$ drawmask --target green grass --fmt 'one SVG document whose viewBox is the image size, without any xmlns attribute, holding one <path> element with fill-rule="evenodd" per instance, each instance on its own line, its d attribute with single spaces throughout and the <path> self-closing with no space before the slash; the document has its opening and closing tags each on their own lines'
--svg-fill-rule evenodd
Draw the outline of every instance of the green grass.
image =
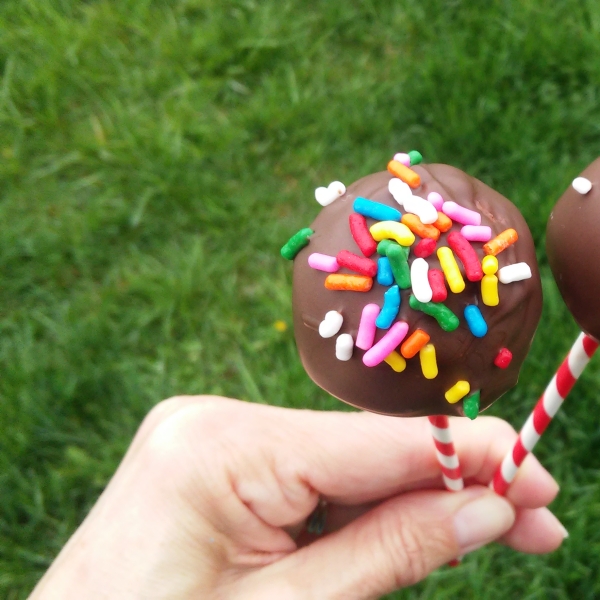
<svg viewBox="0 0 600 600">
<path fill-rule="evenodd" d="M 543 228 L 553 202 L 578 172 L 600 153 L 600 4 L 591 0 L 455 0 L 320 2 L 293 0 L 183 0 L 179 2 L 43 0 L 4 0 L 0 12 L 0 597 L 24 598 L 102 490 L 144 414 L 160 399 L 179 393 L 214 393 L 285 406 L 341 407 L 307 379 L 297 357 L 291 331 L 279 333 L 272 324 L 279 319 L 291 324 L 291 266 L 278 256 L 280 244 L 317 214 L 313 188 L 337 178 L 347 183 L 382 167 L 395 151 L 419 148 L 428 162 L 449 162 L 484 180 L 512 199 L 530 222 L 544 266 Z M 440 570 L 419 586 L 389 598 L 592 598 L 600 596 L 600 484 L 600 431 L 596 418 L 600 370 L 597 361 L 580 381 L 566 411 L 555 420 L 538 453 L 563 485 L 553 508 L 572 534 L 561 550 L 551 556 L 525 557 L 496 546 L 469 557 L 460 568 Z M 539 332 L 518 386 L 491 410 L 519 426 L 577 333 L 544 265 L 545 310 Z"/>
</svg>

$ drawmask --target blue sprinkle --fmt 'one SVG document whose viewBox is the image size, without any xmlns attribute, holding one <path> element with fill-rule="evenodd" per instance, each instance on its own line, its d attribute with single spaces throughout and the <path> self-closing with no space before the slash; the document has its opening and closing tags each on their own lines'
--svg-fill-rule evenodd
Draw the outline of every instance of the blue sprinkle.
<svg viewBox="0 0 600 600">
<path fill-rule="evenodd" d="M 383 329 L 388 329 L 391 325 L 398 314 L 401 301 L 400 291 L 398 286 L 394 285 L 387 290 L 384 295 L 384 305 L 376 320 L 376 327 Z"/>
<path fill-rule="evenodd" d="M 357 197 L 354 202 L 353 207 L 354 211 L 366 217 L 369 217 L 381 221 L 401 221 L 401 213 L 396 209 L 381 203 L 372 201 L 361 197 Z"/>
<path fill-rule="evenodd" d="M 389 259 L 386 257 L 382 257 L 378 259 L 377 281 L 380 285 L 387 286 L 391 286 L 394 282 L 394 278 Z"/>
<path fill-rule="evenodd" d="M 467 305 L 464 311 L 464 315 L 471 333 L 476 337 L 480 338 L 486 335 L 488 329 L 487 325 L 479 308 L 474 305 Z"/>
</svg>

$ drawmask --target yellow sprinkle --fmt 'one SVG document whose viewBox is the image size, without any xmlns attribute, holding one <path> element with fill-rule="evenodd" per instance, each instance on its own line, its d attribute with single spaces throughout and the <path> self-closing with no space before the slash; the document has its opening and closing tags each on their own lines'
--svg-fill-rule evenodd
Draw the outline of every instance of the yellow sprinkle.
<svg viewBox="0 0 600 600">
<path fill-rule="evenodd" d="M 487 275 L 493 275 L 497 272 L 499 267 L 498 260 L 495 256 L 489 255 L 483 258 L 482 265 L 483 272 Z"/>
<path fill-rule="evenodd" d="M 401 372 L 405 370 L 406 366 L 406 361 L 397 351 L 392 351 L 384 360 L 393 370 L 397 372 Z"/>
<path fill-rule="evenodd" d="M 382 221 L 375 224 L 370 227 L 370 233 L 376 241 L 380 241 L 384 239 L 392 239 L 402 246 L 411 246 L 415 241 L 415 236 L 409 228 L 405 224 L 393 221 Z"/>
<path fill-rule="evenodd" d="M 498 278 L 493 274 L 483 276 L 481 283 L 481 292 L 483 303 L 487 306 L 496 306 L 499 304 L 498 285 Z"/>
<path fill-rule="evenodd" d="M 445 396 L 446 400 L 451 404 L 453 404 L 457 402 L 466 396 L 470 391 L 470 386 L 469 382 L 463 380 L 459 380 L 453 387 L 446 391 Z"/>
<path fill-rule="evenodd" d="M 420 350 L 419 354 L 422 371 L 423 374 L 426 379 L 434 379 L 438 374 L 438 369 L 437 365 L 435 348 L 433 344 L 428 344 Z"/>
<path fill-rule="evenodd" d="M 465 288 L 465 283 L 453 253 L 451 249 L 447 247 L 442 247 L 437 250 L 437 254 L 441 267 L 448 282 L 449 287 L 453 293 L 461 293 Z"/>
<path fill-rule="evenodd" d="M 278 332 L 282 333 L 286 331 L 287 329 L 287 325 L 285 321 L 280 320 L 276 320 L 273 324 L 273 326 Z"/>
</svg>

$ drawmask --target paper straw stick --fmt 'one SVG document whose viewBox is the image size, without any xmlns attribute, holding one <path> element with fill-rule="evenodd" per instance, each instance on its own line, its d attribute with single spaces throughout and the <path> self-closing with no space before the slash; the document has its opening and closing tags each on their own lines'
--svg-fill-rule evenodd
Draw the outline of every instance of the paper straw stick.
<svg viewBox="0 0 600 600">
<path fill-rule="evenodd" d="M 515 444 L 505 457 L 495 474 L 490 487 L 498 494 L 504 496 L 525 458 L 532 450 L 551 421 L 599 346 L 598 342 L 582 332 L 578 337 L 567 356 L 559 368 L 522 428 Z"/>
<path fill-rule="evenodd" d="M 435 443 L 437 460 L 440 465 L 445 486 L 450 491 L 461 491 L 464 487 L 458 456 L 455 451 L 449 424 L 449 420 L 447 416 L 428 416 L 431 427 L 432 435 Z M 458 557 L 448 563 L 448 566 L 455 567 L 461 563 L 462 557 Z"/>
<path fill-rule="evenodd" d="M 428 416 L 436 449 L 436 456 L 441 468 L 444 482 L 447 489 L 451 491 L 459 491 L 464 488 L 464 484 L 461 473 L 458 457 L 455 451 L 449 424 L 449 420 L 447 416 Z"/>
</svg>

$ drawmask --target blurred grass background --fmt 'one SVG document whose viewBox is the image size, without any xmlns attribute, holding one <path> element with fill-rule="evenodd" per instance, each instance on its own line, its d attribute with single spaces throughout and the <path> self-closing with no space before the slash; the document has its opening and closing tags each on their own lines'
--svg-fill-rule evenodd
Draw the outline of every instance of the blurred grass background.
<svg viewBox="0 0 600 600">
<path fill-rule="evenodd" d="M 382 168 L 394 152 L 418 148 L 428 162 L 452 163 L 498 189 L 518 205 L 532 226 L 543 267 L 545 302 L 543 319 L 519 385 L 490 411 L 520 425 L 578 332 L 552 282 L 543 251 L 545 221 L 555 200 L 578 172 L 600 154 L 600 4 L 592 0 L 444 0 L 396 1 L 207 0 L 155 1 L 3 0 L 0 11 L 0 598 L 24 598 L 96 499 L 123 454 L 141 418 L 159 400 L 178 393 L 214 393 L 279 405 L 333 409 L 341 407 L 307 379 L 296 355 L 292 331 L 277 331 L 276 320 L 291 324 L 291 265 L 278 257 L 280 244 L 317 214 L 313 188 L 338 178 L 346 183 Z M 389 598 L 595 598 L 600 596 L 600 457 L 600 431 L 596 416 L 600 369 L 596 360 L 578 383 L 566 411 L 556 418 L 537 453 L 563 485 L 553 508 L 572 536 L 551 556 L 525 557 L 499 546 L 471 555 L 458 569 L 442 569 L 420 585 Z"/>
</svg>

